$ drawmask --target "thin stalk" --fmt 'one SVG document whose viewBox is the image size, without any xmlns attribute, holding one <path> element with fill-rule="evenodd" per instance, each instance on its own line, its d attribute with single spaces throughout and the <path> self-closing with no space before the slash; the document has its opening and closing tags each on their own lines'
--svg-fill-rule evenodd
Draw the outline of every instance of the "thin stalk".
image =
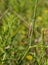
<svg viewBox="0 0 48 65">
<path fill-rule="evenodd" d="M 44 55 L 45 51 L 45 47 L 46 48 L 44 40 L 44 29 L 42 29 L 41 32 L 41 42 L 40 46 L 41 50 L 40 59 L 42 61 L 41 59 L 44 59 L 45 53 Z M 42 64 L 42 62 L 39 63 Z"/>
<path fill-rule="evenodd" d="M 42 39 L 41 44 L 42 44 L 46 43 L 44 41 L 44 29 L 42 29 L 41 33 L 41 37 Z"/>
<path fill-rule="evenodd" d="M 21 65 L 21 63 L 24 59 L 27 54 L 31 48 L 36 48 L 38 46 L 36 45 L 32 46 L 29 46 L 24 54 L 24 55 L 19 62 L 19 65 Z"/>
<path fill-rule="evenodd" d="M 32 22 L 32 29 L 30 39 L 30 44 L 31 46 L 34 41 L 34 35 L 35 37 L 34 33 L 35 25 L 36 18 L 37 8 L 38 0 L 36 0 L 35 4 L 34 13 L 33 19 Z"/>
<path fill-rule="evenodd" d="M 30 47 L 28 47 L 25 53 L 24 54 L 24 55 L 19 62 L 19 65 L 21 65 L 22 62 L 29 51 L 30 49 Z"/>
<path fill-rule="evenodd" d="M 32 31 L 30 40 L 30 44 L 28 48 L 24 54 L 24 55 L 21 59 L 19 63 L 19 65 L 21 65 L 22 62 L 29 51 L 32 47 L 37 47 L 35 46 L 31 46 L 32 42 L 32 36 L 34 33 L 34 28 L 36 17 L 37 6 L 38 0 L 36 0 L 35 4 L 34 13 L 33 19 L 34 17 L 33 24 Z"/>
<path fill-rule="evenodd" d="M 46 49 L 42 47 L 45 47 L 44 36 L 44 29 L 42 29 L 41 32 L 41 44 L 40 44 L 42 52 L 45 51 L 42 49 Z"/>
</svg>

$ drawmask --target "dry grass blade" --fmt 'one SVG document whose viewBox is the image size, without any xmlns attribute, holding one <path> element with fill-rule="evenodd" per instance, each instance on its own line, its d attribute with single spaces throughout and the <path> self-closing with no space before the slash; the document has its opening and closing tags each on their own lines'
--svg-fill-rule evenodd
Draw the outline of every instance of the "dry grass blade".
<svg viewBox="0 0 48 65">
<path fill-rule="evenodd" d="M 29 25 L 25 19 L 19 14 L 17 12 L 13 11 L 14 14 L 22 21 L 23 21 L 23 22 L 28 29 Z"/>
<path fill-rule="evenodd" d="M 2 15 L 0 16 L 0 20 L 1 20 L 3 16 L 7 13 L 9 9 L 7 9 L 7 11 L 6 9 L 4 13 L 2 13 Z"/>
</svg>

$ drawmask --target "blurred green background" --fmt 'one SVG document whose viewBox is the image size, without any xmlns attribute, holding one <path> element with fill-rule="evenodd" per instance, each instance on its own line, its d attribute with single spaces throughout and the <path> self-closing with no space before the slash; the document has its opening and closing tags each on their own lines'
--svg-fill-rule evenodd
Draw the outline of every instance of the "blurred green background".
<svg viewBox="0 0 48 65">
<path fill-rule="evenodd" d="M 27 54 L 26 53 L 25 57 L 24 57 L 24 53 L 25 54 L 28 47 L 30 43 L 30 33 L 31 35 L 32 30 L 31 23 L 33 26 L 33 21 L 34 11 L 36 0 L 0 0 L 0 65 L 44 65 L 48 65 L 48 4 L 48 0 L 38 0 L 37 6 L 36 17 L 34 27 L 34 33 L 32 38 L 31 39 L 34 39 L 34 43 L 33 41 L 32 46 L 37 45 L 41 46 L 40 47 L 36 46 L 35 48 L 31 48 Z M 45 32 L 44 35 L 44 41 L 42 45 L 42 41 L 43 40 L 39 41 L 42 35 L 42 30 L 43 28 Z M 23 56 L 24 58 L 23 60 L 21 60 L 22 58 Z M 19 64 L 20 61 L 22 61 L 21 64 Z M 47 46 L 47 47 L 43 47 L 46 46 Z"/>
</svg>

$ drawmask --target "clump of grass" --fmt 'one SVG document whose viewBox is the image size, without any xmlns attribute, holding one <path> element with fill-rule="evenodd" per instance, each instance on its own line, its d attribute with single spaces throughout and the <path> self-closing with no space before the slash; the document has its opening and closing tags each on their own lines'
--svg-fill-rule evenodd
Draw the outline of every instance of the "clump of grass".
<svg viewBox="0 0 48 65">
<path fill-rule="evenodd" d="M 4 1 L 2 0 L 0 3 L 2 6 L 3 7 L 0 7 L 1 16 L 0 17 L 0 64 L 3 65 L 48 65 L 48 54 L 47 56 L 48 52 L 48 44 L 47 44 L 48 42 L 46 41 L 48 38 L 48 31 L 45 30 L 45 27 L 48 28 L 48 26 L 46 26 L 47 22 L 48 18 L 47 20 L 47 15 L 48 11 L 47 8 L 44 12 L 45 7 L 43 5 L 44 2 L 40 0 L 41 1 L 37 0 L 28 0 L 30 1 L 26 0 L 22 1 L 23 0 L 11 0 L 7 2 L 6 0 Z M 39 5 L 41 6 L 38 6 Z"/>
</svg>

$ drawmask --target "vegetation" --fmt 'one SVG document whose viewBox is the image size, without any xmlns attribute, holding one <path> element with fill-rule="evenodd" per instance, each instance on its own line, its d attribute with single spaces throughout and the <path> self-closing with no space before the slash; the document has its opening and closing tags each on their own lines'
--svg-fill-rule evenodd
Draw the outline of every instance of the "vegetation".
<svg viewBox="0 0 48 65">
<path fill-rule="evenodd" d="M 43 0 L 45 1 L 41 0 L 0 0 L 0 65 L 48 65 L 48 0 Z"/>
</svg>

